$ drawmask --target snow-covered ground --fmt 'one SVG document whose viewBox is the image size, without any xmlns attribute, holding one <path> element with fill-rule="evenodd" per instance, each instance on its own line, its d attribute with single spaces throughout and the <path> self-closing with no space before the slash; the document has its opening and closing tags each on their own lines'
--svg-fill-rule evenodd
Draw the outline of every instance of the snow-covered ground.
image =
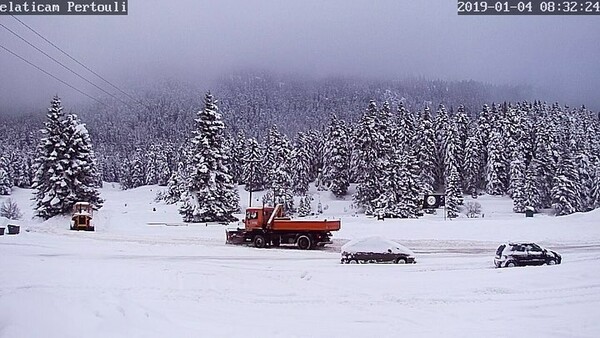
<svg viewBox="0 0 600 338">
<path fill-rule="evenodd" d="M 7 337 L 394 337 L 403 336 L 512 337 L 600 337 L 600 211 L 557 218 L 545 214 L 529 218 L 511 212 L 511 201 L 505 198 L 482 196 L 478 200 L 483 206 L 484 218 L 444 220 L 442 212 L 416 220 L 378 220 L 355 214 L 348 201 L 335 201 L 322 191 L 320 198 L 324 209 L 323 218 L 342 218 L 342 230 L 334 234 L 334 244 L 317 251 L 301 251 L 287 248 L 269 249 L 225 245 L 224 226 L 214 225 L 164 226 L 159 223 L 177 224 L 181 222 L 175 206 L 152 202 L 159 187 L 146 187 L 125 191 L 107 183 L 101 193 L 106 205 L 94 216 L 96 232 L 72 232 L 67 218 L 55 218 L 43 223 L 31 220 L 30 191 L 16 189 L 13 196 L 25 214 L 20 235 L 0 237 L 0 336 Z M 340 247 L 349 240 L 372 235 L 385 236 L 415 251 L 418 263 L 414 265 L 340 265 Z M 508 240 L 531 240 L 563 254 L 562 265 L 505 269 L 493 269 L 493 258 L 497 245 Z M 247 196 L 243 191 L 242 202 L 247 203 Z"/>
</svg>

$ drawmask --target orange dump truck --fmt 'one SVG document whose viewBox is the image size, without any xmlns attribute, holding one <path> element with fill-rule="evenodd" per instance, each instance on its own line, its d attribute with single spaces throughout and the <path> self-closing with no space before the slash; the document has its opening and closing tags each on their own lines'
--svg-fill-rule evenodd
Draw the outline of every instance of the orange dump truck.
<svg viewBox="0 0 600 338">
<path fill-rule="evenodd" d="M 246 210 L 246 215 L 243 221 L 245 228 L 227 229 L 227 243 L 232 244 L 252 243 L 256 248 L 261 248 L 272 245 L 276 247 L 282 244 L 292 244 L 303 250 L 312 249 L 316 247 L 331 243 L 331 232 L 339 230 L 341 226 L 340 220 L 300 220 L 283 217 L 283 210 L 282 205 L 278 204 L 275 208 L 271 207 L 251 207 Z"/>
</svg>

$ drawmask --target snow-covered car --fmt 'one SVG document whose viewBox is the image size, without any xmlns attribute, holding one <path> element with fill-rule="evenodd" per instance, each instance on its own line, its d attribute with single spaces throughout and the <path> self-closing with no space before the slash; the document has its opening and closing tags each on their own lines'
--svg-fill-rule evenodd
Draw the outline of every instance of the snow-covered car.
<svg viewBox="0 0 600 338">
<path fill-rule="evenodd" d="M 415 255 L 411 250 L 400 244 L 390 240 L 376 236 L 353 240 L 345 244 L 341 249 L 341 264 L 347 264 L 370 263 L 382 263 L 386 262 L 399 264 L 416 263 Z"/>
<path fill-rule="evenodd" d="M 542 247 L 534 243 L 506 243 L 499 246 L 496 252 L 494 263 L 497 268 L 504 267 L 509 267 L 533 265 L 551 265 L 560 264 L 562 260 L 561 255 L 554 251 Z"/>
</svg>

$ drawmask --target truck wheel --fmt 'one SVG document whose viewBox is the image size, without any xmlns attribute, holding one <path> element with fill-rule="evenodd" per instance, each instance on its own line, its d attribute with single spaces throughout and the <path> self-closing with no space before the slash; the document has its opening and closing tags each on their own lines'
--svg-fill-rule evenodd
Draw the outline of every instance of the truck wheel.
<svg viewBox="0 0 600 338">
<path fill-rule="evenodd" d="M 299 237 L 297 241 L 297 245 L 299 249 L 306 250 L 310 249 L 312 246 L 312 241 L 310 237 L 306 235 L 303 235 Z"/>
<path fill-rule="evenodd" d="M 266 240 L 264 236 L 262 235 L 256 235 L 253 240 L 253 243 L 255 247 L 260 248 L 264 248 L 266 245 Z"/>
</svg>

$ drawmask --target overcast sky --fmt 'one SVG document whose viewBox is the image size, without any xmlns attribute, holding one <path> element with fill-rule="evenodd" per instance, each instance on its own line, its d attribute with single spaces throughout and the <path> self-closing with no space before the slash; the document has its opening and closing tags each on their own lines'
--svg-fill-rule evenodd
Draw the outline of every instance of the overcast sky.
<svg viewBox="0 0 600 338">
<path fill-rule="evenodd" d="M 335 75 L 399 78 L 410 76 L 456 80 L 476 80 L 500 84 L 527 84 L 538 89 L 542 99 L 554 100 L 600 108 L 600 16 L 543 17 L 457 16 L 455 0 L 129 0 L 129 16 L 22 16 L 18 17 L 80 60 L 118 85 L 124 87 L 166 78 L 205 83 L 217 75 L 248 68 L 298 73 L 320 77 Z M 64 101 L 81 102 L 87 99 L 0 49 L 0 112 L 45 108 L 54 94 L 59 93 Z M 0 27 L 0 44 L 10 49 L 93 96 L 100 96 L 99 91 L 69 73 Z M 79 69 L 9 16 L 0 16 L 0 22 L 75 68 Z"/>
</svg>

